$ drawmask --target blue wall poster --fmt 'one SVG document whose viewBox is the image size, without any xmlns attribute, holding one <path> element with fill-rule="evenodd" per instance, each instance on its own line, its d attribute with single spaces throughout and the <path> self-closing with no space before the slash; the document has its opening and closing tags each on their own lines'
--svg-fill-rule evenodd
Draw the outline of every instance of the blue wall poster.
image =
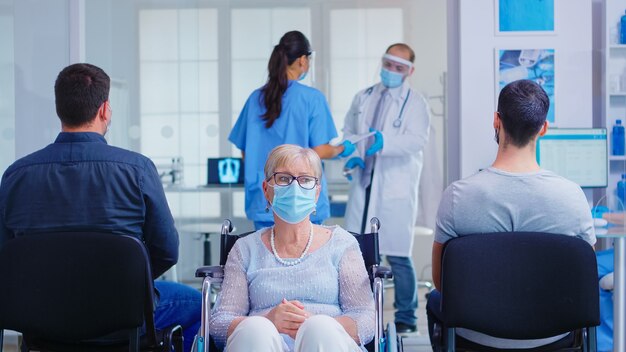
<svg viewBox="0 0 626 352">
<path fill-rule="evenodd" d="M 554 0 L 496 0 L 498 8 L 496 14 L 498 17 L 498 31 L 506 33 L 511 32 L 537 32 L 554 31 Z"/>
<path fill-rule="evenodd" d="M 524 49 L 512 50 L 508 49 L 506 50 L 497 50 L 497 56 L 498 67 L 496 76 L 497 82 L 497 88 L 496 97 L 505 85 L 516 80 L 523 79 L 527 79 L 532 80 L 541 85 L 548 95 L 550 100 L 550 106 L 547 118 L 550 124 L 555 124 L 555 74 L 555 67 L 554 63 L 555 49 Z"/>
</svg>

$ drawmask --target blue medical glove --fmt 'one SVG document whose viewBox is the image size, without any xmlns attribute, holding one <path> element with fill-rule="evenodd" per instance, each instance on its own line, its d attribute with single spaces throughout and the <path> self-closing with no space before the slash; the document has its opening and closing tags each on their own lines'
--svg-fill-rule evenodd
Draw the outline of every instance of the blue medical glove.
<svg viewBox="0 0 626 352">
<path fill-rule="evenodd" d="M 383 136 L 381 132 L 370 128 L 370 132 L 375 132 L 374 137 L 374 141 L 371 146 L 367 149 L 365 154 L 366 156 L 370 156 L 382 150 L 383 146 Z"/>
<path fill-rule="evenodd" d="M 351 155 L 356 149 L 355 145 L 351 142 L 347 140 L 346 140 L 342 143 L 345 149 L 337 156 L 342 157 L 347 157 Z"/>
<path fill-rule="evenodd" d="M 365 168 L 365 164 L 363 159 L 360 157 L 353 157 L 348 160 L 344 166 L 343 173 L 344 176 L 350 181 L 352 181 L 352 177 L 351 173 L 354 172 L 356 167 L 359 167 L 363 169 Z"/>
</svg>

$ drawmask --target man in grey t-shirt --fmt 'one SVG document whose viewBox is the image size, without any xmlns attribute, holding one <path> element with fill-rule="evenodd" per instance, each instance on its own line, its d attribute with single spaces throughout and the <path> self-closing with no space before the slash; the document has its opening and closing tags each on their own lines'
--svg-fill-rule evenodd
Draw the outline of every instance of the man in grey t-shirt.
<svg viewBox="0 0 626 352">
<path fill-rule="evenodd" d="M 445 191 L 439 206 L 432 255 L 432 275 L 436 288 L 440 287 L 441 256 L 445 243 L 452 238 L 475 233 L 526 231 L 555 233 L 579 237 L 593 246 L 596 241 L 590 209 L 584 194 L 578 185 L 549 171 L 540 169 L 536 161 L 536 146 L 537 138 L 544 135 L 549 127 L 546 118 L 550 102 L 544 90 L 535 82 L 528 80 L 519 80 L 509 84 L 502 89 L 498 101 L 498 110 L 494 115 L 493 125 L 498 149 L 496 158 L 492 166 L 467 178 L 452 183 Z M 471 342 L 496 348 L 530 348 L 555 343 L 568 334 L 540 340 L 514 340 L 498 338 L 466 329 L 457 329 L 457 335 Z M 432 347 L 437 350 L 439 342 L 432 337 L 434 322 L 441 324 L 440 293 L 434 290 L 429 297 L 427 308 Z"/>
</svg>

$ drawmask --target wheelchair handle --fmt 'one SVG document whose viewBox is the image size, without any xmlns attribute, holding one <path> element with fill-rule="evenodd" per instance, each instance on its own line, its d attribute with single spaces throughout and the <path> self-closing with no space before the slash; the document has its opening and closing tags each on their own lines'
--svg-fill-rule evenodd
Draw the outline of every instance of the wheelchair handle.
<svg viewBox="0 0 626 352">
<path fill-rule="evenodd" d="M 373 217 L 370 221 L 371 231 L 371 233 L 377 233 L 380 228 L 380 221 L 377 217 Z"/>
<path fill-rule="evenodd" d="M 225 219 L 222 225 L 221 231 L 221 235 L 227 235 L 231 233 L 233 229 L 232 224 L 232 223 L 229 219 Z"/>
</svg>

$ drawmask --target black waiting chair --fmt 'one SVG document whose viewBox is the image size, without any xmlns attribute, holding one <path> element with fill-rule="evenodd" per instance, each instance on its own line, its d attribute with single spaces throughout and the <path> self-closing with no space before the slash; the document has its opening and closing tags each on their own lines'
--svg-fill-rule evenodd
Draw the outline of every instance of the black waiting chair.
<svg viewBox="0 0 626 352">
<path fill-rule="evenodd" d="M 456 343 L 455 328 L 466 328 L 496 337 L 512 339 L 539 339 L 569 333 L 571 345 L 564 348 L 556 343 L 551 350 L 574 351 L 596 351 L 596 337 L 595 326 L 599 325 L 599 295 L 595 252 L 588 243 L 576 237 L 552 234 L 527 232 L 480 234 L 464 236 L 451 240 L 445 245 L 442 258 L 441 289 L 441 305 L 446 333 L 447 351 L 492 351 L 492 348 L 476 346 L 464 347 L 460 340 Z M 514 351 L 546 351 L 545 346 L 532 349 L 517 349 Z"/>
<path fill-rule="evenodd" d="M 41 351 L 170 351 L 173 344 L 176 351 L 182 351 L 182 328 L 176 325 L 158 332 L 155 328 L 153 312 L 154 296 L 153 280 L 148 254 L 143 243 L 134 237 L 105 233 L 83 232 L 33 234 L 18 237 L 7 242 L 0 248 L 0 278 L 2 285 L 0 292 L 0 352 L 2 351 L 1 337 L 4 329 L 17 331 L 23 334 L 22 351 L 36 350 Z"/>
<path fill-rule="evenodd" d="M 375 301 L 375 316 L 377 327 L 373 341 L 365 346 L 369 352 L 380 352 L 384 351 L 397 352 L 403 352 L 402 338 L 395 333 L 395 324 L 388 324 L 386 331 L 383 324 L 383 280 L 393 278 L 392 271 L 388 268 L 379 266 L 380 258 L 378 251 L 378 230 L 381 224 L 377 218 L 373 218 L 370 222 L 372 232 L 363 234 L 352 233 L 356 238 L 362 252 L 365 265 L 369 274 Z M 224 267 L 228 254 L 238 239 L 248 235 L 253 232 L 236 235 L 231 234 L 232 228 L 230 220 L 225 220 L 222 229 L 220 253 L 220 266 L 204 267 L 197 269 L 196 276 L 203 278 L 202 291 L 203 295 L 202 314 L 202 323 L 199 336 L 195 339 L 199 346 L 197 350 L 203 352 L 218 351 L 210 337 L 209 327 L 211 300 L 211 293 L 213 285 L 219 285 L 223 281 Z"/>
</svg>

